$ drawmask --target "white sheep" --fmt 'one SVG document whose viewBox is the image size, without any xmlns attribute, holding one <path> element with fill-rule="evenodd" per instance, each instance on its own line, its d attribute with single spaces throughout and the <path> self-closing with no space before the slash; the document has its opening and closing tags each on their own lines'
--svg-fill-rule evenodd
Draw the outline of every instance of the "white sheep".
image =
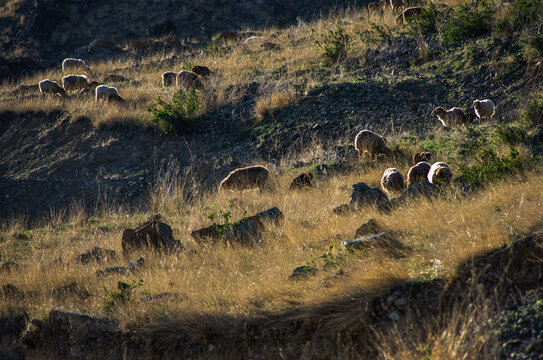
<svg viewBox="0 0 543 360">
<path fill-rule="evenodd" d="M 457 125 L 461 125 L 465 124 L 467 119 L 464 111 L 460 108 L 454 107 L 448 110 L 442 107 L 436 107 L 432 112 L 432 116 L 437 116 L 443 125 L 447 127 L 453 127 Z"/>
<path fill-rule="evenodd" d="M 66 95 L 66 93 L 65 89 L 58 85 L 58 83 L 54 81 L 47 79 L 46 79 L 39 82 L 39 87 L 41 95 L 43 96 L 50 93 L 51 97 L 55 94 L 59 94 L 61 97 Z"/>
<path fill-rule="evenodd" d="M 90 67 L 88 66 L 84 60 L 80 59 L 71 58 L 67 58 L 63 60 L 62 65 L 62 70 L 65 74 L 66 73 L 73 70 L 83 70 L 88 72 L 90 71 Z"/>
<path fill-rule="evenodd" d="M 452 174 L 449 167 L 446 163 L 442 162 L 435 162 L 430 168 L 428 174 L 428 178 L 429 182 L 435 185 L 449 184 L 452 178 Z"/>
<path fill-rule="evenodd" d="M 473 103 L 473 107 L 475 111 L 475 113 L 479 120 L 479 125 L 481 122 L 481 120 L 485 120 L 489 122 L 491 122 L 493 116 L 495 112 L 495 106 L 493 102 L 489 99 L 484 99 L 486 100 L 475 100 Z"/>
<path fill-rule="evenodd" d="M 176 79 L 177 73 L 173 72 L 164 72 L 162 75 L 162 85 L 165 87 L 169 87 L 174 85 L 176 81 Z"/>
<path fill-rule="evenodd" d="M 119 94 L 117 89 L 115 87 L 111 87 L 106 85 L 100 85 L 96 87 L 95 92 L 96 98 L 95 96 L 95 101 L 103 100 L 107 101 L 111 94 L 113 97 L 117 97 L 121 98 Z"/>
<path fill-rule="evenodd" d="M 87 77 L 84 75 L 67 75 L 62 78 L 62 82 L 63 86 L 67 93 L 68 92 L 74 90 L 81 90 L 87 87 L 89 84 Z"/>
<path fill-rule="evenodd" d="M 396 192 L 400 192 L 404 189 L 405 185 L 404 179 L 402 175 L 398 169 L 394 168 L 389 168 L 384 171 L 381 181 L 381 186 L 384 191 L 390 195 Z"/>
<path fill-rule="evenodd" d="M 386 143 L 386 139 L 381 136 L 376 134 L 369 130 L 362 130 L 356 135 L 355 140 L 355 149 L 357 150 L 359 159 L 363 157 L 367 160 L 371 160 L 375 155 L 385 154 L 383 155 L 392 155 L 393 151 L 388 147 Z"/>
</svg>

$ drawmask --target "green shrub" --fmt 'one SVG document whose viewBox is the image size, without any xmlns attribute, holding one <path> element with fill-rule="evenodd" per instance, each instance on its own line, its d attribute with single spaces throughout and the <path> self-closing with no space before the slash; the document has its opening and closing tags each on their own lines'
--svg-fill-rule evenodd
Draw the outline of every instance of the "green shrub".
<svg viewBox="0 0 543 360">
<path fill-rule="evenodd" d="M 499 156 L 494 150 L 487 148 L 480 148 L 477 154 L 473 154 L 478 163 L 471 165 L 460 165 L 459 168 L 464 183 L 478 183 L 476 184 L 491 182 L 501 178 L 507 175 L 512 175 L 517 174 L 532 166 L 535 159 L 524 159 L 520 158 L 519 153 L 516 149 L 512 147 L 508 156 Z"/>
<path fill-rule="evenodd" d="M 350 50 L 351 46 L 351 41 L 349 35 L 345 34 L 345 30 L 340 24 L 336 24 L 336 30 L 329 30 L 327 35 L 325 35 L 323 41 L 315 40 L 315 45 L 323 51 L 322 57 L 328 62 L 333 64 L 338 62 L 345 58 Z M 315 30 L 312 29 L 312 32 L 315 33 Z"/>
<path fill-rule="evenodd" d="M 514 145 L 527 142 L 527 134 L 525 130 L 517 126 L 511 125 L 497 125 L 494 131 L 496 136 L 499 140 L 505 144 L 510 145 Z"/>
<path fill-rule="evenodd" d="M 505 35 L 511 32 L 519 31 L 543 18 L 543 0 L 516 0 L 506 11 L 502 19 L 497 24 L 497 28 L 498 32 Z"/>
<path fill-rule="evenodd" d="M 543 125 L 543 97 L 539 96 L 531 101 L 528 105 L 524 113 L 524 119 L 528 125 L 534 127 L 539 125 Z"/>
<path fill-rule="evenodd" d="M 487 33 L 491 30 L 492 18 L 494 11 L 490 6 L 484 3 L 478 8 L 474 8 L 467 4 L 461 5 L 455 8 L 452 12 L 446 19 L 441 29 L 441 38 L 446 45 L 457 45 L 466 40 L 478 37 Z"/>
<path fill-rule="evenodd" d="M 211 213 L 207 215 L 212 222 L 212 227 L 216 229 L 221 238 L 227 230 L 230 229 L 236 230 L 246 219 L 246 212 L 245 210 L 243 218 L 235 222 L 230 223 L 231 216 L 231 212 L 227 211 L 219 210 L 218 216 L 214 213 Z M 217 218 L 215 217 L 222 217 L 225 223 L 220 224 L 214 220 Z"/>
<path fill-rule="evenodd" d="M 159 97 L 155 102 L 148 110 L 152 115 L 151 121 L 156 124 L 166 133 L 190 133 L 198 131 L 197 116 L 203 107 L 203 104 L 198 97 L 195 90 L 191 89 L 188 93 L 181 89 L 174 94 L 170 102 L 166 102 Z"/>
<path fill-rule="evenodd" d="M 109 290 L 104 285 L 103 289 L 106 296 L 106 300 L 103 307 L 107 310 L 110 310 L 118 304 L 123 302 L 123 304 L 128 302 L 132 299 L 132 295 L 135 289 L 143 285 L 143 279 L 141 279 L 137 282 L 128 282 L 118 281 L 117 286 L 117 290 Z"/>
<path fill-rule="evenodd" d="M 394 36 L 393 32 L 392 32 L 391 28 L 386 25 L 380 25 L 369 22 L 371 29 L 366 31 L 356 33 L 359 35 L 362 42 L 369 45 L 376 44 L 378 45 L 383 43 L 390 44 Z"/>
<path fill-rule="evenodd" d="M 413 17 L 409 22 L 408 26 L 409 30 L 408 31 L 410 35 L 428 34 L 433 33 L 437 33 L 438 29 L 437 28 L 438 18 L 440 14 L 436 9 L 435 4 L 431 3 L 427 9 L 422 9 L 421 13 Z"/>
<path fill-rule="evenodd" d="M 533 64 L 538 65 L 543 59 L 543 33 L 538 33 L 529 36 L 527 40 L 522 43 L 524 43 L 523 50 L 524 57 L 528 64 L 532 65 Z"/>
</svg>

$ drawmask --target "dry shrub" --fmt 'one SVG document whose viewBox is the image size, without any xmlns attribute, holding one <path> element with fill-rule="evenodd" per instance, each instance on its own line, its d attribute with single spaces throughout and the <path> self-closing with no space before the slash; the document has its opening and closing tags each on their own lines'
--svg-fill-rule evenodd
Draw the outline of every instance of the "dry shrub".
<svg viewBox="0 0 543 360">
<path fill-rule="evenodd" d="M 274 90 L 271 96 L 257 98 L 255 101 L 255 112 L 257 116 L 257 122 L 261 122 L 263 120 L 268 116 L 273 116 L 273 111 L 279 109 L 283 108 L 296 100 L 296 96 L 294 90 L 290 89 L 286 91 Z"/>
</svg>

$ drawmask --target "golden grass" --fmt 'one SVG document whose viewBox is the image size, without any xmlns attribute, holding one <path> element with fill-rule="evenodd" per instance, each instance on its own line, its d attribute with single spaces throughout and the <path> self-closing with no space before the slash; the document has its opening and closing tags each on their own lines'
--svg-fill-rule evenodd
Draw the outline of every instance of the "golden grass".
<svg viewBox="0 0 543 360">
<path fill-rule="evenodd" d="M 290 89 L 286 91 L 276 90 L 268 97 L 260 97 L 255 100 L 255 110 L 257 117 L 257 121 L 259 122 L 265 119 L 269 115 L 273 116 L 273 111 L 284 107 L 293 102 L 296 98 L 294 90 Z"/>
<path fill-rule="evenodd" d="M 527 233 L 543 224 L 540 208 L 543 198 L 543 181 L 536 172 L 527 175 L 524 180 L 505 180 L 489 186 L 483 191 L 464 199 L 456 199 L 454 194 L 434 202 L 422 201 L 405 206 L 386 216 L 371 208 L 344 216 L 332 215 L 331 208 L 348 201 L 351 185 L 362 180 L 375 187 L 385 166 L 379 166 L 365 171 L 319 179 L 314 190 L 294 192 L 287 191 L 290 175 L 274 175 L 272 191 L 217 194 L 209 193 L 187 202 L 191 182 L 183 180 L 176 182 L 168 177 L 154 193 L 152 202 L 153 210 L 160 213 L 175 230 L 173 234 L 189 248 L 198 251 L 162 256 L 144 254 L 146 266 L 139 274 L 126 276 L 114 275 L 98 279 L 94 272 L 109 266 L 127 265 L 122 257 L 102 265 L 83 265 L 74 263 L 73 258 L 95 246 L 112 249 L 121 254 L 120 239 L 123 228 L 134 227 L 145 220 L 147 214 L 129 214 L 122 210 L 104 209 L 102 216 L 89 217 L 82 211 L 66 223 L 51 223 L 39 229 L 26 230 L 15 224 L 1 232 L 0 252 L 4 261 L 12 260 L 23 265 L 22 271 L 0 274 L 0 284 L 12 283 L 22 290 L 31 294 L 25 300 L 3 301 L 2 310 L 14 305 L 21 305 L 28 309 L 32 316 L 43 316 L 52 308 L 70 308 L 94 314 L 105 314 L 119 318 L 124 323 L 141 315 L 159 312 L 203 312 L 245 316 L 261 311 L 276 311 L 296 305 L 316 304 L 363 289 L 386 291 L 380 284 L 389 283 L 391 279 L 426 279 L 450 274 L 460 262 L 473 255 L 509 242 L 519 235 Z M 233 220 L 270 208 L 276 205 L 285 215 L 284 224 L 269 229 L 259 246 L 247 247 L 231 244 L 203 245 L 195 243 L 190 236 L 191 230 L 210 225 L 207 214 L 230 210 Z M 395 232 L 400 240 L 415 250 L 404 258 L 397 259 L 384 254 L 344 253 L 339 250 L 340 241 L 352 238 L 357 227 L 370 218 L 375 218 L 382 226 Z M 133 282 L 143 278 L 143 286 L 133 290 L 131 300 L 125 303 L 117 302 L 110 311 L 105 308 L 111 297 L 103 289 L 116 290 L 118 280 Z M 329 252 L 344 270 L 344 276 L 330 280 L 332 287 L 320 287 L 318 282 L 335 272 L 322 270 L 325 261 L 319 257 Z M 293 268 L 311 263 L 321 269 L 316 276 L 304 281 L 288 281 Z M 74 282 L 91 295 L 54 298 L 52 292 L 54 288 Z M 180 293 L 178 298 L 168 301 L 152 303 L 139 302 L 140 298 L 165 292 Z M 63 265 L 54 264 L 60 256 Z"/>
</svg>

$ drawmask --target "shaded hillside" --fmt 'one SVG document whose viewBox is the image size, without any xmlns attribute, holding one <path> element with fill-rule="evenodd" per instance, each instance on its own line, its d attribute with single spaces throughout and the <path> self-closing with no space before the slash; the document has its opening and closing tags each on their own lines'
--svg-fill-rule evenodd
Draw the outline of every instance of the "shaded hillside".
<svg viewBox="0 0 543 360">
<path fill-rule="evenodd" d="M 328 0 L 284 2 L 279 0 L 265 1 L 233 1 L 211 0 L 188 1 L 170 0 L 166 1 L 138 0 L 109 1 L 65 0 L 11 0 L 0 13 L 1 42 L 0 49 L 3 54 L 24 55 L 56 61 L 78 52 L 78 48 L 89 45 L 93 40 L 100 39 L 122 44 L 129 40 L 163 36 L 172 34 L 178 39 L 196 38 L 205 41 L 217 32 L 240 29 L 246 27 L 257 29 L 274 25 L 284 26 L 293 22 L 299 17 L 305 19 L 327 12 L 334 8 L 347 5 L 354 6 L 364 4 L 368 1 L 335 1 Z"/>
</svg>

